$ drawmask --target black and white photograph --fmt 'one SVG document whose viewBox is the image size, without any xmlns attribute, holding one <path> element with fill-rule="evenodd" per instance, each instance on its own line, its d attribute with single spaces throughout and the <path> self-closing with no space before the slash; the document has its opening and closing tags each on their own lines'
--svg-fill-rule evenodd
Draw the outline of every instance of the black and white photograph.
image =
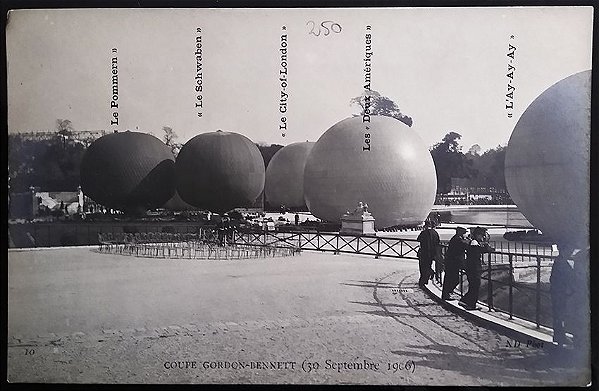
<svg viewBox="0 0 599 391">
<path fill-rule="evenodd" d="M 521 6 L 517 7 L 263 8 L 107 8 L 11 9 L 6 16 L 8 203 L 7 382 L 12 383 L 122 384 L 323 384 L 453 386 L 588 386 L 591 382 L 590 227 L 591 79 L 594 11 L 592 6 Z"/>
</svg>

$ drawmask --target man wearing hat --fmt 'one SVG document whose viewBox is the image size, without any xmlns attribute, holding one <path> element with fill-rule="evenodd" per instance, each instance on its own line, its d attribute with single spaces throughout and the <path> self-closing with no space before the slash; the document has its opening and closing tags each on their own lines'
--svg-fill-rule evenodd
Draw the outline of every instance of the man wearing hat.
<svg viewBox="0 0 599 391">
<path fill-rule="evenodd" d="M 476 309 L 476 304 L 478 300 L 479 292 L 481 281 L 481 268 L 482 254 L 494 251 L 495 250 L 488 245 L 488 236 L 486 228 L 480 227 L 475 227 L 472 232 L 472 239 L 466 250 L 466 257 L 465 270 L 468 282 L 468 291 L 462 298 L 459 303 L 460 306 L 464 307 L 468 310 L 472 310 Z"/>
<path fill-rule="evenodd" d="M 438 234 L 434 228 L 434 224 L 428 220 L 425 223 L 423 231 L 419 235 L 417 239 L 420 245 L 417 255 L 419 260 L 419 269 L 420 271 L 419 286 L 423 287 L 427 284 L 429 279 L 434 275 L 431 265 L 433 260 L 439 252 L 440 246 L 440 239 Z"/>
<path fill-rule="evenodd" d="M 456 227 L 456 234 L 450 239 L 445 256 L 445 274 L 443 283 L 442 300 L 452 300 L 451 295 L 459 282 L 459 271 L 462 267 L 465 259 L 465 253 L 469 243 L 465 236 L 467 230 L 462 227 Z"/>
<path fill-rule="evenodd" d="M 553 333 L 553 341 L 561 345 L 569 344 L 570 340 L 566 336 L 566 324 L 569 317 L 571 322 L 574 317 L 568 316 L 568 306 L 572 296 L 573 288 L 574 272 L 568 261 L 571 257 L 574 251 L 573 247 L 566 243 L 558 243 L 559 254 L 554 260 L 551 271 L 550 280 L 550 288 L 552 307 Z"/>
</svg>

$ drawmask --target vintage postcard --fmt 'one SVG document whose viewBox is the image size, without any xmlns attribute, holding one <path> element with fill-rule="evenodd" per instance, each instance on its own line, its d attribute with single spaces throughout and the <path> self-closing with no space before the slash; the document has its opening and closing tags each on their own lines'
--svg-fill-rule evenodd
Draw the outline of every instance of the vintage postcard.
<svg viewBox="0 0 599 391">
<path fill-rule="evenodd" d="M 11 9 L 6 22 L 8 97 L 8 383 L 169 383 L 437 385 L 492 386 L 587 386 L 591 380 L 589 257 L 590 115 L 593 9 L 587 6 L 545 7 L 208 9 Z"/>
</svg>

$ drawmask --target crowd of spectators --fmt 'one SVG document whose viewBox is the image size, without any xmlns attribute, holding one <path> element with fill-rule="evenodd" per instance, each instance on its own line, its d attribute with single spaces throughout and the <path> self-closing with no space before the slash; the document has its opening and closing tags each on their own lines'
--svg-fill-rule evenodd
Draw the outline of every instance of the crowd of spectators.
<svg viewBox="0 0 599 391">
<path fill-rule="evenodd" d="M 448 206 L 453 205 L 512 205 L 513 201 L 512 200 L 507 193 L 498 193 L 488 197 L 476 196 L 467 196 L 465 195 L 460 197 L 443 195 L 437 195 L 435 201 L 435 205 L 444 205 Z"/>
</svg>

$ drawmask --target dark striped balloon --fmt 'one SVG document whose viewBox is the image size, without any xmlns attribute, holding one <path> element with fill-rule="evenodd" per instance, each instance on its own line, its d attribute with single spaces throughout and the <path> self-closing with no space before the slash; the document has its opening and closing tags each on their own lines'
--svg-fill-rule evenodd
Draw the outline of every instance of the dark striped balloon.
<svg viewBox="0 0 599 391">
<path fill-rule="evenodd" d="M 199 209 L 189 204 L 182 200 L 177 191 L 163 206 L 164 209 L 175 211 L 181 211 L 196 210 Z"/>
<path fill-rule="evenodd" d="M 98 203 L 111 208 L 126 211 L 138 211 L 156 208 L 161 206 L 172 197 L 175 191 L 174 168 L 174 158 L 172 152 L 164 143 L 154 136 L 144 133 L 127 131 L 125 132 L 108 134 L 93 142 L 88 148 L 82 160 L 80 172 L 81 185 L 84 193 Z"/>
<path fill-rule="evenodd" d="M 198 135 L 187 142 L 180 151 L 176 161 L 177 183 L 177 190 L 182 200 L 196 207 L 217 212 L 225 212 L 238 207 L 246 207 L 252 205 L 264 188 L 265 174 L 264 162 L 261 153 L 255 144 L 245 136 L 231 132 L 217 131 Z"/>
</svg>

